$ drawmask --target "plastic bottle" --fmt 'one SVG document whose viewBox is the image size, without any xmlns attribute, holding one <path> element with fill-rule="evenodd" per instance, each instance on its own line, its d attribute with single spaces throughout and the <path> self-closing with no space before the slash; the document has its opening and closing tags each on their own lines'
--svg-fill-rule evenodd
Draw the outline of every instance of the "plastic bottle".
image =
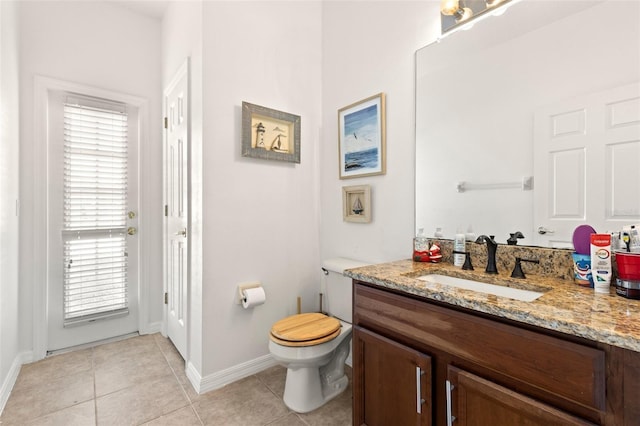
<svg viewBox="0 0 640 426">
<path fill-rule="evenodd" d="M 454 251 L 463 252 L 465 251 L 465 234 L 457 233 L 455 236 L 453 247 Z M 464 263 L 465 259 L 465 254 L 453 254 L 453 260 L 454 266 L 462 267 Z"/>
<path fill-rule="evenodd" d="M 429 249 L 429 242 L 428 238 L 424 234 L 424 229 L 420 228 L 414 240 L 413 245 L 413 260 L 417 262 L 430 262 Z"/>
<path fill-rule="evenodd" d="M 629 235 L 630 241 L 629 248 L 630 252 L 636 253 L 640 253 L 640 232 L 637 226 L 632 224 Z"/>
</svg>

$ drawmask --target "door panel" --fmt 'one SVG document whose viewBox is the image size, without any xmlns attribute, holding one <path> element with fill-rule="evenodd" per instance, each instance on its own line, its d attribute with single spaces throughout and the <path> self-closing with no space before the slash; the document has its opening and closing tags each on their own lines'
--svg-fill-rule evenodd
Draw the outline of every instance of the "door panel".
<svg viewBox="0 0 640 426">
<path fill-rule="evenodd" d="M 354 385 L 354 424 L 371 426 L 380 425 L 408 425 L 427 426 L 432 424 L 432 376 L 431 357 L 362 328 L 354 326 L 353 342 L 355 366 L 359 366 L 353 375 Z"/>
<path fill-rule="evenodd" d="M 535 244 L 557 247 L 572 247 L 571 239 L 573 231 L 578 225 L 588 223 L 601 233 L 620 230 L 622 226 L 640 221 L 640 117 L 640 83 L 625 86 L 561 102 L 536 111 L 534 122 L 534 172 L 535 176 L 534 199 L 535 210 L 534 214 L 535 228 L 545 228 L 552 231 L 545 234 L 537 234 Z"/>
<path fill-rule="evenodd" d="M 607 171 L 605 184 L 607 189 L 607 197 L 606 204 L 608 207 L 605 213 L 607 220 L 618 220 L 630 222 L 637 221 L 638 215 L 638 201 L 640 198 L 640 141 L 635 141 L 616 143 L 607 145 L 607 152 L 606 157 Z M 620 185 L 619 182 L 624 182 L 624 185 Z"/>
<path fill-rule="evenodd" d="M 526 426 L 550 426 L 589 425 L 593 424 L 499 385 L 463 370 L 450 366 L 448 366 L 448 384 L 447 401 L 449 424 L 454 424 L 460 426 L 511 426 L 515 425 Z"/>
<path fill-rule="evenodd" d="M 184 63 L 164 92 L 165 118 L 165 201 L 165 248 L 166 270 L 165 274 L 167 298 L 167 334 L 181 355 L 186 359 L 188 290 L 188 183 L 188 150 L 190 134 L 189 121 L 189 97 L 188 62 Z"/>
<path fill-rule="evenodd" d="M 126 157 L 126 209 L 118 208 L 119 216 L 113 228 L 106 228 L 104 224 L 91 224 L 78 231 L 63 230 L 64 211 L 71 215 L 78 214 L 81 221 L 83 213 L 92 209 L 109 210 L 109 169 L 103 167 L 100 172 L 90 164 L 97 160 L 91 154 L 91 150 L 74 152 L 82 158 L 78 167 L 78 161 L 65 158 L 65 131 L 64 102 L 75 95 L 51 89 L 48 94 L 47 139 L 48 159 L 48 200 L 47 217 L 48 239 L 47 350 L 52 351 L 132 333 L 138 331 L 138 235 L 127 235 L 127 227 L 137 228 L 137 214 L 130 218 L 123 210 L 138 212 L 138 108 L 126 105 L 127 120 Z M 117 284 L 108 284 L 112 278 L 114 283 L 119 280 L 113 277 L 124 273 L 126 277 L 126 307 L 110 312 L 65 320 L 64 307 L 65 300 L 70 303 L 70 299 L 91 301 L 98 305 L 108 305 Z M 77 192 L 64 195 L 65 167 L 68 175 L 78 180 L 75 184 L 77 189 L 86 181 L 87 188 L 82 194 L 83 202 L 65 203 L 66 197 L 78 197 Z M 126 270 L 117 265 L 110 269 L 104 266 L 118 256 L 126 259 Z M 77 289 L 64 292 L 65 277 L 79 284 Z M 104 284 L 101 291 L 93 291 L 92 282 Z M 90 105 L 95 98 L 88 97 L 83 101 Z M 92 266 L 84 267 L 82 262 L 87 262 Z M 110 253 L 114 250 L 118 250 L 114 257 Z M 101 99 L 98 103 L 107 102 Z"/>
</svg>

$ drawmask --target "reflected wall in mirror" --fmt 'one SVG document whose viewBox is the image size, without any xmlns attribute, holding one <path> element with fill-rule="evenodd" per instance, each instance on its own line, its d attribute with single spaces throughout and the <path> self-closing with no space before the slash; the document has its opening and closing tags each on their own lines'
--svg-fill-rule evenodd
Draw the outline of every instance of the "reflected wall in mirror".
<svg viewBox="0 0 640 426">
<path fill-rule="evenodd" d="M 494 234 L 498 242 L 504 243 L 514 231 L 521 231 L 525 237 L 517 244 L 571 247 L 571 234 L 561 230 L 553 234 L 540 235 L 537 231 L 540 226 L 555 230 L 547 223 L 542 223 L 534 201 L 542 197 L 553 197 L 548 187 L 538 188 L 537 181 L 550 181 L 536 176 L 534 117 L 536 113 L 555 104 L 624 86 L 628 87 L 629 113 L 640 124 L 640 94 L 637 86 L 627 86 L 640 80 L 640 4 L 636 1 L 546 1 L 525 0 L 512 3 L 504 15 L 477 22 L 470 31 L 459 31 L 418 51 L 416 55 L 416 229 L 423 228 L 429 237 L 440 227 L 445 238 L 453 238 L 455 233 Z M 614 177 L 627 176 L 618 193 L 625 193 L 625 206 L 638 206 L 604 224 L 592 223 L 598 232 L 614 231 L 626 224 L 640 222 L 640 135 L 636 131 L 627 141 L 626 162 L 637 167 L 620 171 Z M 589 177 L 595 169 L 589 163 L 581 169 L 558 168 L 555 173 L 575 173 L 575 186 L 581 192 L 571 199 L 576 204 L 582 203 L 580 212 L 551 212 L 555 219 L 586 223 L 592 218 L 586 207 L 588 203 L 603 211 L 612 212 L 605 200 L 594 199 L 595 186 L 603 183 Z M 530 176 L 533 189 L 523 190 L 522 185 Z M 599 161 L 613 163 L 613 157 L 607 155 Z M 463 181 L 466 190 L 458 192 Z M 549 159 L 548 152 L 538 157 Z"/>
</svg>

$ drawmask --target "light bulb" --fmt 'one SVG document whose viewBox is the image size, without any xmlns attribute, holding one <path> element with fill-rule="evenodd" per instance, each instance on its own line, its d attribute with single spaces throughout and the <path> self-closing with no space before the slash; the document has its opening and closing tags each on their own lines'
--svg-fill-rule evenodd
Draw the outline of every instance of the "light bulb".
<svg viewBox="0 0 640 426">
<path fill-rule="evenodd" d="M 469 19 L 473 16 L 473 12 L 469 7 L 465 7 L 459 11 L 457 15 L 456 22 L 459 23 L 465 21 Z"/>
<path fill-rule="evenodd" d="M 442 0 L 441 3 L 441 7 L 440 9 L 442 14 L 445 15 L 449 16 L 453 15 L 460 9 L 459 6 L 459 0 Z"/>
</svg>

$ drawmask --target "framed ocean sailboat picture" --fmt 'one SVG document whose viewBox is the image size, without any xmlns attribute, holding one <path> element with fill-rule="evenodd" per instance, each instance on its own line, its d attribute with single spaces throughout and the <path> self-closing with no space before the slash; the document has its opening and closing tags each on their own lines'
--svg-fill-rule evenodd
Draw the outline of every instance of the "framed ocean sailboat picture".
<svg viewBox="0 0 640 426">
<path fill-rule="evenodd" d="M 371 190 L 370 185 L 362 185 L 358 186 L 343 186 L 343 221 L 367 223 L 371 222 Z"/>
<path fill-rule="evenodd" d="M 339 179 L 385 174 L 386 168 L 385 101 L 385 93 L 380 93 L 340 109 L 338 110 L 339 128 Z"/>
</svg>

